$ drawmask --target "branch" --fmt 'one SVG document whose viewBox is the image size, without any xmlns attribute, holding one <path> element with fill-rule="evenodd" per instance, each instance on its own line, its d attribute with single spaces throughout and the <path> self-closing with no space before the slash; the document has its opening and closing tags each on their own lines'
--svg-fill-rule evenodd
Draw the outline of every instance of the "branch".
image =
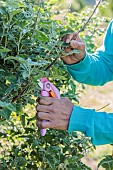
<svg viewBox="0 0 113 170">
<path fill-rule="evenodd" d="M 76 35 L 83 31 L 86 26 L 89 22 L 90 20 L 93 16 L 96 11 L 102 0 L 99 0 L 99 1 L 95 7 L 92 13 L 84 25 L 83 25 L 81 29 L 79 29 Z"/>
<path fill-rule="evenodd" d="M 83 31 L 86 26 L 89 22 L 90 20 L 93 16 L 96 11 L 102 0 L 99 0 L 98 4 L 96 5 L 92 13 L 88 19 L 84 24 L 81 29 L 80 28 L 75 36 L 76 37 L 79 33 Z M 58 58 L 57 58 L 44 70 L 46 71 L 56 62 Z M 74 38 L 73 37 L 73 39 L 74 39 Z"/>
<path fill-rule="evenodd" d="M 12 100 L 12 102 L 14 102 L 22 96 L 25 91 L 26 91 L 30 84 L 28 81 L 26 85 L 24 88 L 18 95 L 19 96 L 15 96 Z"/>
<path fill-rule="evenodd" d="M 41 5 L 43 2 L 43 0 L 40 0 L 40 3 L 39 8 L 37 13 L 36 20 L 34 24 L 34 26 L 31 38 L 29 39 L 32 39 L 34 35 L 36 28 L 36 27 L 38 23 L 39 15 L 40 13 Z"/>
<path fill-rule="evenodd" d="M 36 19 L 36 21 L 35 21 L 33 30 L 32 35 L 30 39 L 30 41 L 33 37 L 36 29 L 36 26 L 38 22 L 39 13 L 38 12 Z"/>
<path fill-rule="evenodd" d="M 49 70 L 52 65 L 56 62 L 58 58 L 56 58 L 50 63 L 52 64 L 48 65 L 46 69 L 45 70 L 45 71 Z"/>
</svg>

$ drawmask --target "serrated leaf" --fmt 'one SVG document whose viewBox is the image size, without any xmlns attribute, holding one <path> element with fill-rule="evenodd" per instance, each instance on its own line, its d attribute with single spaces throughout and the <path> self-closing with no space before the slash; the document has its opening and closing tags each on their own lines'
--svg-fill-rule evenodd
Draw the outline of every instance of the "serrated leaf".
<svg viewBox="0 0 113 170">
<path fill-rule="evenodd" d="M 62 55 L 65 56 L 71 55 L 76 53 L 77 54 L 78 54 L 82 51 L 78 50 L 73 50 L 67 53 L 63 52 L 62 51 Z"/>
</svg>

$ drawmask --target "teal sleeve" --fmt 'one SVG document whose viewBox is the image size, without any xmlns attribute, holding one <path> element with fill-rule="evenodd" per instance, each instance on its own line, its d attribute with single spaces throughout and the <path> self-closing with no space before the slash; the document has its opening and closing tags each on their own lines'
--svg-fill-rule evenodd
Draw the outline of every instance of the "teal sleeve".
<svg viewBox="0 0 113 170">
<path fill-rule="evenodd" d="M 77 131 L 79 131 L 85 134 L 86 135 L 84 136 L 91 137 L 92 143 L 95 145 L 112 144 L 113 144 L 113 113 L 110 113 L 108 114 L 104 112 L 96 112 L 95 110 L 87 109 L 82 108 L 77 106 L 74 106 L 70 119 L 69 127 L 68 128 L 68 132 Z"/>
<path fill-rule="evenodd" d="M 84 59 L 77 64 L 69 65 L 67 65 L 67 68 L 72 77 L 77 81 L 81 83 L 93 85 L 95 86 L 100 85 L 106 84 L 105 83 L 113 80 L 113 22 L 112 20 L 108 27 L 105 35 L 103 44 L 95 53 L 91 54 L 90 54 L 86 52 L 86 55 Z"/>
<path fill-rule="evenodd" d="M 86 84 L 95 85 L 101 85 L 105 84 L 105 83 L 113 80 L 113 22 L 112 20 L 107 29 L 102 47 L 99 48 L 95 53 L 91 54 L 90 54 L 86 52 L 86 56 L 85 57 L 82 61 L 77 64 L 69 65 L 67 65 L 67 68 L 72 77 L 79 82 Z M 92 142 L 94 145 L 111 144 L 113 143 L 113 113 L 108 114 L 104 112 L 97 112 L 94 110 L 81 108 L 81 107 L 74 106 L 70 119 L 68 130 L 69 132 L 74 131 L 79 131 L 85 134 L 86 136 L 91 137 Z"/>
</svg>

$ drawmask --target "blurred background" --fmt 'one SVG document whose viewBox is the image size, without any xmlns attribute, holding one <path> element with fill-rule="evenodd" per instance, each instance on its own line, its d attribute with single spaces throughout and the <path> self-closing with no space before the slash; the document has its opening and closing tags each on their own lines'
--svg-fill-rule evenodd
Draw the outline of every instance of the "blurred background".
<svg viewBox="0 0 113 170">
<path fill-rule="evenodd" d="M 79 12 L 88 6 L 88 5 L 91 6 L 95 5 L 96 2 L 99 2 L 95 0 L 57 0 L 57 9 L 64 9 L 68 8 L 71 3 L 71 8 L 70 8 L 72 12 L 74 11 Z M 102 16 L 113 17 L 113 0 L 101 0 L 105 3 L 103 4 L 106 4 L 104 10 L 102 7 L 99 11 L 100 15 Z"/>
</svg>

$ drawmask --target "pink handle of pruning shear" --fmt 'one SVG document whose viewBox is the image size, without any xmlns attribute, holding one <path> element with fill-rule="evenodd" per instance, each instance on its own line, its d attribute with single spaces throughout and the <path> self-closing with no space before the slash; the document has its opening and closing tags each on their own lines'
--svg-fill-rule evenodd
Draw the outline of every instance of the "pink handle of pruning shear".
<svg viewBox="0 0 113 170">
<path fill-rule="evenodd" d="M 49 93 L 47 91 L 41 90 L 41 96 L 49 97 Z M 41 136 L 45 136 L 46 132 L 46 129 L 40 129 L 40 132 Z M 42 120 L 44 122 L 47 120 Z"/>
<path fill-rule="evenodd" d="M 58 98 L 60 99 L 60 93 L 58 89 L 51 83 L 49 82 L 47 78 L 43 78 L 42 77 L 41 82 L 43 85 L 43 89 L 41 91 L 41 96 L 49 97 Z M 40 129 L 40 134 L 43 136 L 45 136 L 46 133 L 46 129 Z M 42 120 L 43 122 L 47 120 Z"/>
</svg>

